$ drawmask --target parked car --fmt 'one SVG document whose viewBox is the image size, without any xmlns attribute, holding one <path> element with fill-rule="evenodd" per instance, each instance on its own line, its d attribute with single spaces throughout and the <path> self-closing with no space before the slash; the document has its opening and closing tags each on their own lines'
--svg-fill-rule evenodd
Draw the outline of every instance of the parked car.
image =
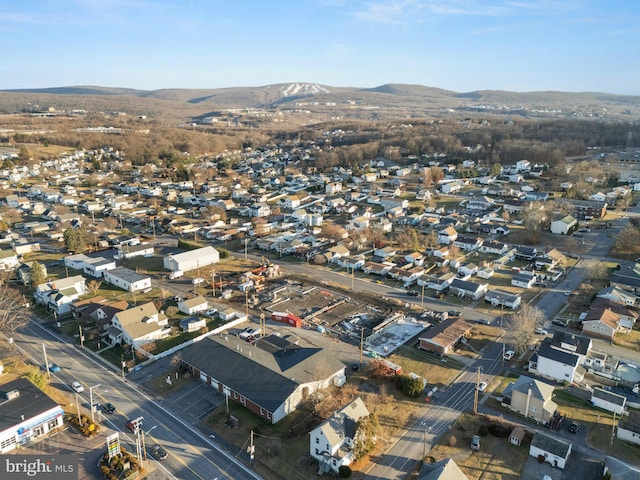
<svg viewBox="0 0 640 480">
<path fill-rule="evenodd" d="M 510 350 L 509 350 L 504 353 L 503 357 L 505 361 L 509 361 L 514 357 L 515 353 L 514 351 Z"/>
<path fill-rule="evenodd" d="M 534 330 L 535 334 L 543 335 L 547 335 L 548 333 L 548 331 L 546 329 L 539 327 Z"/>
<path fill-rule="evenodd" d="M 473 435 L 471 445 L 471 449 L 476 451 L 480 450 L 480 444 L 481 440 L 479 435 Z"/>
<path fill-rule="evenodd" d="M 157 460 L 163 460 L 167 458 L 168 454 L 166 450 L 159 445 L 155 444 L 157 445 L 153 445 L 148 448 L 148 453 L 152 456 Z"/>
<path fill-rule="evenodd" d="M 102 404 L 101 407 L 104 412 L 108 414 L 113 414 L 115 411 L 116 410 L 114 405 L 110 403 L 104 403 L 106 404 Z"/>
<path fill-rule="evenodd" d="M 77 393 L 83 392 L 84 391 L 84 387 L 79 382 L 75 381 L 71 384 L 71 388 Z"/>
<path fill-rule="evenodd" d="M 484 392 L 483 391 L 487 388 L 488 384 L 487 383 L 483 381 L 484 382 L 480 382 L 477 387 L 478 391 Z"/>
<path fill-rule="evenodd" d="M 411 290 L 406 293 L 410 296 L 416 297 L 419 296 L 419 292 L 412 290 Z"/>
<path fill-rule="evenodd" d="M 569 427 L 569 432 L 575 434 L 580 430 L 581 426 L 581 425 L 575 422 L 572 422 Z"/>
<path fill-rule="evenodd" d="M 571 291 L 570 290 L 566 290 L 564 293 L 565 296 L 569 296 L 571 295 Z"/>
<path fill-rule="evenodd" d="M 213 308 L 209 308 L 204 314 L 205 316 L 212 317 L 217 314 L 218 310 L 219 309 Z"/>
<path fill-rule="evenodd" d="M 555 325 L 561 326 L 563 327 L 567 327 L 567 323 L 566 323 L 559 319 L 555 319 L 551 322 Z"/>
<path fill-rule="evenodd" d="M 454 310 L 448 310 L 448 312 L 447 312 L 449 316 L 461 316 L 462 313 L 460 311 Z"/>
<path fill-rule="evenodd" d="M 475 323 L 487 325 L 491 325 L 491 321 L 487 319 L 481 318 L 475 320 Z"/>
<path fill-rule="evenodd" d="M 177 295 L 173 297 L 173 299 L 177 304 L 177 302 L 181 302 L 185 300 L 184 297 Z"/>
</svg>

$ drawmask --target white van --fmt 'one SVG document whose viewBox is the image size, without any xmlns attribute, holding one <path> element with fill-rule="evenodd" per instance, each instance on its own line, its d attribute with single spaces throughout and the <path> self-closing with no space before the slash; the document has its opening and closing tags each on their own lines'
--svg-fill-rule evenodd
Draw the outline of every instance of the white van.
<svg viewBox="0 0 640 480">
<path fill-rule="evenodd" d="M 182 277 L 184 274 L 184 272 L 180 270 L 178 270 L 171 272 L 169 275 L 169 279 L 176 279 Z"/>
</svg>

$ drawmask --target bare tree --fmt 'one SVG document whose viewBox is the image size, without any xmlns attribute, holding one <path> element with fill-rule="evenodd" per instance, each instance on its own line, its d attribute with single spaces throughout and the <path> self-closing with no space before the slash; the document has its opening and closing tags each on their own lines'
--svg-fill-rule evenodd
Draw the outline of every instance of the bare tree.
<svg viewBox="0 0 640 480">
<path fill-rule="evenodd" d="M 0 289 L 0 331 L 11 335 L 19 328 L 27 324 L 30 319 L 29 311 L 26 307 L 26 298 L 17 290 L 4 285 Z"/>
<path fill-rule="evenodd" d="M 535 337 L 535 329 L 543 324 L 544 318 L 542 311 L 528 304 L 523 304 L 517 312 L 512 316 L 511 323 L 511 331 L 516 352 L 521 353 L 525 351 L 534 343 Z"/>
</svg>

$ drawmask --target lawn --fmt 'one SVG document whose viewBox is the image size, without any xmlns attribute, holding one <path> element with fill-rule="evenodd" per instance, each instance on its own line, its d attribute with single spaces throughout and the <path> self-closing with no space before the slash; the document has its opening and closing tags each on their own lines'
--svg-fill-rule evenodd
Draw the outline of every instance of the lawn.
<svg viewBox="0 0 640 480">
<path fill-rule="evenodd" d="M 448 385 L 464 366 L 462 363 L 452 358 L 447 358 L 445 362 L 439 358 L 416 348 L 403 346 L 388 358 L 390 361 L 401 366 L 405 374 L 412 372 L 425 378 L 430 385 Z"/>
<path fill-rule="evenodd" d="M 613 341 L 614 344 L 631 350 L 640 351 L 640 330 L 634 328 L 628 333 L 617 333 Z"/>
<path fill-rule="evenodd" d="M 582 427 L 587 429 L 587 443 L 594 448 L 601 450 L 608 453 L 613 453 L 617 458 L 637 465 L 640 453 L 640 449 L 638 447 L 619 440 L 614 436 L 612 440 L 613 413 L 599 408 L 589 406 L 581 399 L 564 390 L 556 389 L 554 401 L 558 404 L 558 409 L 571 420 L 580 423 Z"/>
<path fill-rule="evenodd" d="M 502 480 L 519 479 L 528 457 L 529 443 L 525 440 L 521 446 L 515 446 L 509 443 L 506 438 L 495 437 L 490 434 L 481 437 L 481 447 L 479 451 L 470 450 L 471 437 L 478 433 L 482 424 L 488 425 L 496 419 L 480 415 L 463 414 L 448 433 L 444 434 L 428 454 L 427 460 L 438 461 L 448 458 L 453 458 L 469 479 L 491 479 Z"/>
</svg>

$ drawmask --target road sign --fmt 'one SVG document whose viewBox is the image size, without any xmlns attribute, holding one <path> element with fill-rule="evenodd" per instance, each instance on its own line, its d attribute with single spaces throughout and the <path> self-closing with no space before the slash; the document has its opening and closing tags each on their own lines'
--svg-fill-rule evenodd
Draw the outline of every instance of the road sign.
<svg viewBox="0 0 640 480">
<path fill-rule="evenodd" d="M 106 440 L 107 445 L 108 457 L 110 459 L 115 456 L 120 454 L 121 452 L 119 438 L 119 434 L 115 432 L 115 434 L 108 436 Z"/>
</svg>

